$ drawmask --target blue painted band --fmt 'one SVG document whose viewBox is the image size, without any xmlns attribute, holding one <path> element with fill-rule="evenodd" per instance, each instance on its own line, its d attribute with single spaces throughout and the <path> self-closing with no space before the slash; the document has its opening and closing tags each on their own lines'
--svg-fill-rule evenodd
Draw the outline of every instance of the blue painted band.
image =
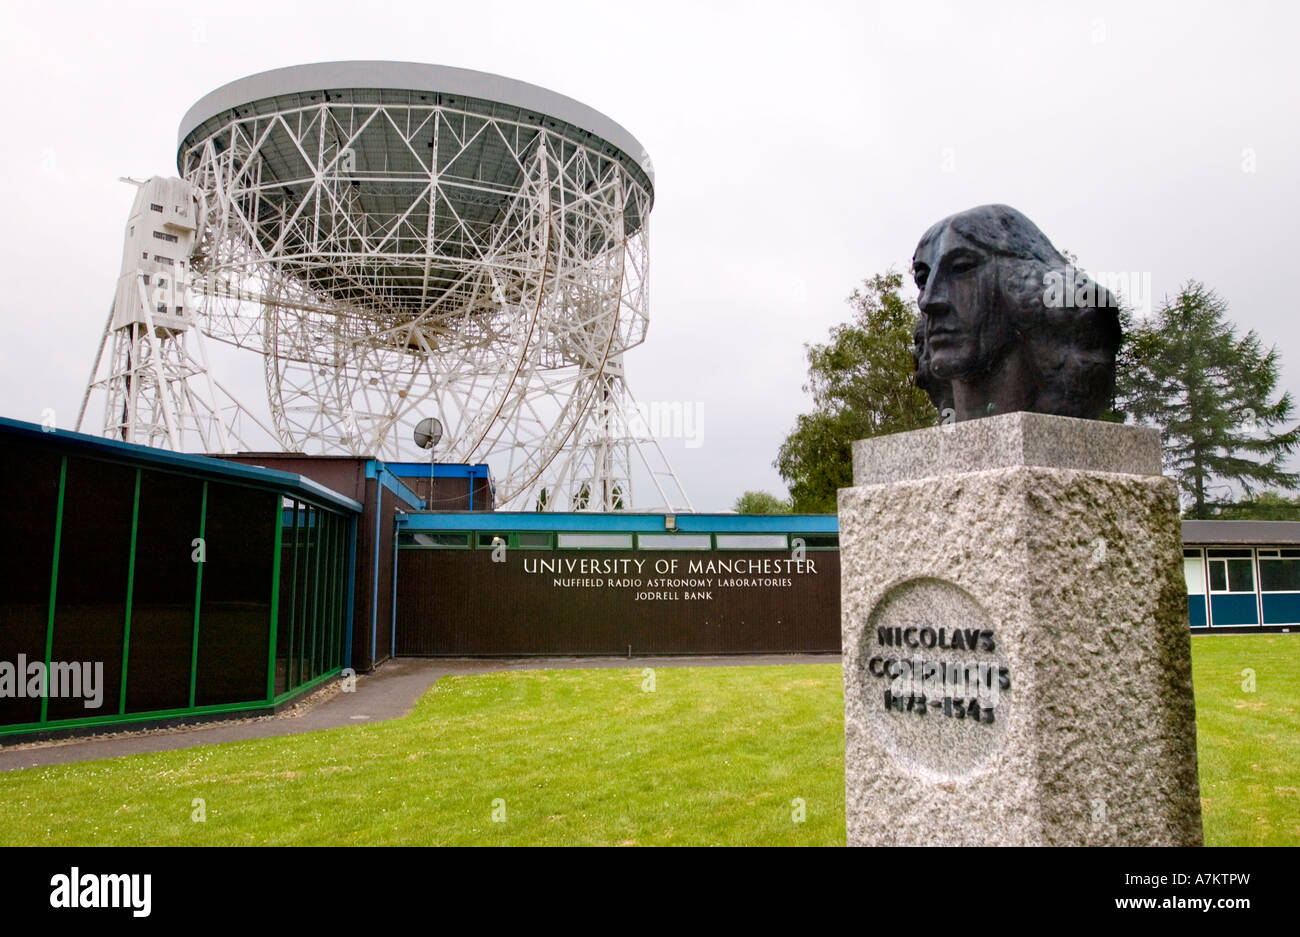
<svg viewBox="0 0 1300 937">
<path fill-rule="evenodd" d="M 497 530 L 665 532 L 665 514 L 538 513 L 534 512 L 467 512 L 408 513 L 397 518 L 401 530 Z M 838 518 L 834 515 L 778 515 L 674 514 L 677 531 L 681 532 L 838 534 Z"/>
<path fill-rule="evenodd" d="M 408 488 L 396 478 L 389 464 L 374 459 L 366 461 L 365 475 L 366 479 L 376 479 L 382 487 L 390 491 L 402 501 L 407 507 L 418 510 L 424 507 L 423 502 Z"/>
</svg>

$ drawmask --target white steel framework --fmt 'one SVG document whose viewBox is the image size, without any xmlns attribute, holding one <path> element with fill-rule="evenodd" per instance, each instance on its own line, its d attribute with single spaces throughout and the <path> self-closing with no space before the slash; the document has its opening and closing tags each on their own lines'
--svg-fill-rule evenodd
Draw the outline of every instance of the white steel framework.
<svg viewBox="0 0 1300 937">
<path fill-rule="evenodd" d="M 78 414 L 76 429 L 83 425 L 92 394 L 102 392 L 104 435 L 128 442 L 181 450 L 196 443 L 203 451 L 231 451 L 232 447 L 246 447 L 240 430 L 251 417 L 211 374 L 202 329 L 196 327 L 196 313 L 188 286 L 197 222 L 204 213 L 193 189 L 180 179 L 153 178 L 143 183 L 127 180 L 138 187 L 124 239 L 123 260 L 117 289 Z"/>
<path fill-rule="evenodd" d="M 525 85 L 456 70 L 400 65 L 404 88 L 387 79 L 367 81 L 384 63 L 335 63 L 269 73 L 215 91 L 186 116 L 177 164 L 200 212 L 189 260 L 190 301 L 201 335 L 262 355 L 273 439 L 287 451 L 360 454 L 396 460 L 413 447 L 410 430 L 423 416 L 438 416 L 445 428 L 440 460 L 490 463 L 501 508 L 558 510 L 691 509 L 655 437 L 634 432 L 622 355 L 645 339 L 648 320 L 648 216 L 654 195 L 647 157 L 630 158 L 630 134 L 574 101 Z M 165 332 L 161 345 L 145 343 L 112 372 L 140 374 L 141 361 L 164 363 L 157 385 L 188 401 L 211 380 L 204 366 L 181 356 L 183 333 Z M 104 424 L 110 433 L 137 438 L 180 448 L 176 432 L 162 433 L 158 416 L 127 405 Z M 206 396 L 187 405 L 230 434 L 236 422 Z M 118 379 L 109 417 L 139 387 Z M 207 434 L 200 443 L 209 450 L 232 444 Z"/>
</svg>

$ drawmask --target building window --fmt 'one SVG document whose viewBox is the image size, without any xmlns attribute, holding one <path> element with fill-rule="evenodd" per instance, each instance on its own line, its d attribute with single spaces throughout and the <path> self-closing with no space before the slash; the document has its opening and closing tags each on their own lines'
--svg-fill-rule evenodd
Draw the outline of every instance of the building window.
<svg viewBox="0 0 1300 937">
<path fill-rule="evenodd" d="M 178 242 L 178 237 L 176 236 L 157 231 L 152 232 L 154 238 L 167 242 L 172 243 Z"/>
<path fill-rule="evenodd" d="M 399 533 L 399 546 L 404 548 L 411 547 L 419 547 L 443 549 L 468 549 L 470 545 L 470 535 L 466 533 L 433 533 L 421 531 L 408 531 Z"/>
<path fill-rule="evenodd" d="M 152 211 L 161 213 L 163 210 L 163 206 L 155 203 L 151 203 L 150 207 Z"/>
<path fill-rule="evenodd" d="M 810 550 L 839 550 L 838 534 L 827 535 L 807 534 L 791 534 L 792 538 L 801 538 L 804 542 L 805 549 Z"/>
<path fill-rule="evenodd" d="M 494 532 L 478 532 L 476 542 L 479 549 L 492 549 L 499 545 L 505 545 L 511 548 L 528 549 L 553 549 L 552 535 L 550 532 L 529 531 L 516 531 L 512 532 L 496 531 Z"/>
<path fill-rule="evenodd" d="M 1292 549 L 1264 550 L 1258 550 L 1261 592 L 1300 592 L 1300 550 Z"/>
<path fill-rule="evenodd" d="M 594 533 L 559 533 L 557 537 L 558 547 L 562 549 L 616 549 L 631 550 L 633 546 L 633 537 L 632 533 L 618 534 Z"/>
<path fill-rule="evenodd" d="M 143 274 L 143 282 L 146 286 L 150 284 L 150 274 Z"/>
<path fill-rule="evenodd" d="M 717 534 L 717 546 L 718 550 L 731 549 L 764 550 L 788 550 L 787 536 L 783 534 Z"/>
<path fill-rule="evenodd" d="M 675 534 L 664 533 L 660 534 L 637 534 L 637 547 L 642 550 L 708 550 L 712 549 L 711 534 Z"/>
<path fill-rule="evenodd" d="M 1211 592 L 1244 593 L 1251 593 L 1255 592 L 1254 575 L 1254 566 L 1249 548 L 1242 550 L 1207 550 L 1210 587 Z"/>
<path fill-rule="evenodd" d="M 1199 549 L 1183 549 L 1183 565 L 1186 590 L 1189 596 L 1204 596 L 1206 592 L 1204 560 Z"/>
<path fill-rule="evenodd" d="M 161 314 L 165 314 L 167 310 L 165 303 L 158 303 L 156 311 Z"/>
</svg>

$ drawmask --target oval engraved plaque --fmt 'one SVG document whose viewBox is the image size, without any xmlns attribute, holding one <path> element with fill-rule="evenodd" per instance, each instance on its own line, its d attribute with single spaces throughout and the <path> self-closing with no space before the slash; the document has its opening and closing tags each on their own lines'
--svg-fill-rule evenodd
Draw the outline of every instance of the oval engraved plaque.
<svg viewBox="0 0 1300 937">
<path fill-rule="evenodd" d="M 983 607 L 964 589 L 938 578 L 918 578 L 901 583 L 890 589 L 870 613 L 859 647 L 858 669 L 868 727 L 902 765 L 952 778 L 968 775 L 985 763 L 1003 743 L 1015 688 L 1015 677 L 1000 646 L 1000 633 Z"/>
</svg>

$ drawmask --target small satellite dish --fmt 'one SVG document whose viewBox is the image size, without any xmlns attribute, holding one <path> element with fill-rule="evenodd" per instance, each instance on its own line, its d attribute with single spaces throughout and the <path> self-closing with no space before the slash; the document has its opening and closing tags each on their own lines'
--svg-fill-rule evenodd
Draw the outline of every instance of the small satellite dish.
<svg viewBox="0 0 1300 937">
<path fill-rule="evenodd" d="M 415 442 L 421 449 L 432 449 L 441 439 L 443 431 L 442 425 L 437 418 L 424 418 L 416 426 L 413 433 Z"/>
</svg>

